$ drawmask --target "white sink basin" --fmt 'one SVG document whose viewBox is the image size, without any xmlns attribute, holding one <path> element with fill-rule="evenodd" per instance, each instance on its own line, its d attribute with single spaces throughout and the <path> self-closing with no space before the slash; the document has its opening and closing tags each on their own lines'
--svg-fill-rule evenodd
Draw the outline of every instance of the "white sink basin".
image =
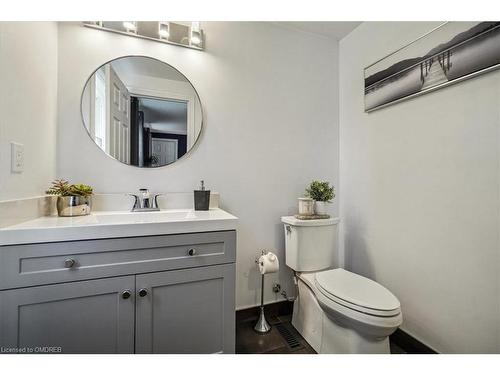
<svg viewBox="0 0 500 375">
<path fill-rule="evenodd" d="M 4 245 L 61 241 L 138 236 L 187 233 L 226 230 L 236 230 L 237 218 L 223 210 L 216 208 L 206 211 L 196 211 L 189 209 L 166 210 L 150 212 L 136 212 L 108 211 L 94 212 L 90 215 L 77 217 L 42 217 L 16 225 L 0 229 L 0 245 Z"/>
<path fill-rule="evenodd" d="M 92 215 L 92 219 L 95 219 L 97 224 L 120 224 L 143 223 L 153 223 L 178 221 L 201 220 L 214 219 L 217 215 L 221 216 L 222 210 L 201 211 L 187 210 L 168 210 L 164 211 L 140 212 L 97 212 Z"/>
</svg>

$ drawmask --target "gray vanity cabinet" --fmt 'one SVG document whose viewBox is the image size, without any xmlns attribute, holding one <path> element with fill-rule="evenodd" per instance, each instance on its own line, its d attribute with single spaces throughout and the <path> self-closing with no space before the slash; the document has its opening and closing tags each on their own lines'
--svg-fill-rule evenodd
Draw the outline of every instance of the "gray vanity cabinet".
<svg viewBox="0 0 500 375">
<path fill-rule="evenodd" d="M 143 290 L 142 297 L 137 297 L 136 310 L 136 353 L 234 353 L 235 337 L 233 328 L 235 323 L 234 300 L 234 265 L 219 265 L 193 269 L 186 272 L 181 270 L 138 275 L 136 279 L 136 287 L 139 292 Z"/>
<path fill-rule="evenodd" d="M 20 245 L 0 246 L 0 347 L 38 352 L 43 348 L 57 352 L 59 347 L 63 353 L 235 353 L 235 267 L 236 231 L 221 231 L 201 233 Z"/>
<path fill-rule="evenodd" d="M 46 350 L 67 353 L 134 353 L 134 300 L 135 276 L 129 276 L 18 289 L 0 292 L 0 340 L 2 348 L 17 348 L 28 353 L 42 353 Z M 121 296 L 124 290 L 131 290 L 130 298 L 125 299 Z"/>
</svg>

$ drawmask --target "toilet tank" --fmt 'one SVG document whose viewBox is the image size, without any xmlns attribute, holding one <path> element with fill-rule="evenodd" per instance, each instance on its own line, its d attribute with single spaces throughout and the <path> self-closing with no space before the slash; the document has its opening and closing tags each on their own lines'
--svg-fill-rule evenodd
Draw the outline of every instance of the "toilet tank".
<svg viewBox="0 0 500 375">
<path fill-rule="evenodd" d="M 285 233 L 285 254 L 287 266 L 295 271 L 300 272 L 318 271 L 338 266 L 337 262 L 338 256 L 338 227 L 339 219 L 335 218 L 315 220 L 302 220 L 298 219 L 293 216 L 285 216 L 280 219 L 284 223 Z"/>
</svg>

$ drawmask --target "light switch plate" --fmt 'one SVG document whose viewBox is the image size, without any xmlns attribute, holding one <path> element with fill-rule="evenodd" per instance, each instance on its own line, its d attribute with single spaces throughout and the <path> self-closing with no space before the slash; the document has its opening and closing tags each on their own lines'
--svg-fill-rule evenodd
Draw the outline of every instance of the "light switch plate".
<svg viewBox="0 0 500 375">
<path fill-rule="evenodd" d="M 11 142 L 11 172 L 14 173 L 22 173 L 24 169 L 24 145 L 19 143 L 13 142 Z"/>
</svg>

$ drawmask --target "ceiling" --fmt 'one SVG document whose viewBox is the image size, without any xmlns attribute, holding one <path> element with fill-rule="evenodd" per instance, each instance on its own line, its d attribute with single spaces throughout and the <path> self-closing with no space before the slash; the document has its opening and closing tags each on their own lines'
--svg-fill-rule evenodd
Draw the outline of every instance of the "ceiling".
<svg viewBox="0 0 500 375">
<path fill-rule="evenodd" d="M 149 123 L 168 122 L 180 122 L 185 125 L 187 122 L 187 102 L 179 101 L 155 99 L 151 98 L 144 98 L 140 97 L 139 100 L 140 110 L 148 112 L 149 118 L 144 120 Z"/>
<path fill-rule="evenodd" d="M 123 82 L 127 85 L 127 80 L 133 75 L 145 76 L 149 77 L 166 79 L 180 81 L 187 81 L 187 79 L 179 72 L 168 64 L 152 58 L 137 56 L 127 56 L 112 61 L 111 64 L 113 68 Z"/>
<path fill-rule="evenodd" d="M 180 134 L 187 134 L 187 102 L 146 98 L 139 98 L 139 109 L 144 112 L 144 123 L 150 125 L 155 132 L 162 132 Z"/>
<path fill-rule="evenodd" d="M 361 22 L 327 21 L 329 22 L 321 21 L 301 22 L 276 22 L 276 24 L 297 30 L 317 34 L 337 40 L 340 40 L 361 24 Z"/>
</svg>

